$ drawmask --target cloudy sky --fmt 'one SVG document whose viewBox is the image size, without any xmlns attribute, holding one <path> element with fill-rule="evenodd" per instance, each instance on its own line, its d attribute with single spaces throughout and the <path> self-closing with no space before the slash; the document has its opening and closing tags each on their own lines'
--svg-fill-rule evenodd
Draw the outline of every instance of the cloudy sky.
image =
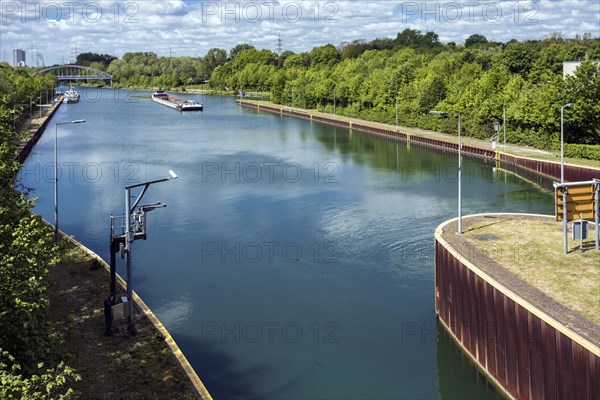
<svg viewBox="0 0 600 400">
<path fill-rule="evenodd" d="M 471 34 L 479 33 L 494 41 L 537 39 L 554 32 L 561 32 L 565 38 L 588 32 L 595 37 L 600 36 L 600 2 L 595 0 L 465 1 L 413 1 L 303 0 L 209 1 L 202 0 L 122 1 L 53 0 L 27 1 L 0 0 L 0 59 L 12 63 L 12 49 L 19 48 L 26 50 L 28 65 L 41 63 L 36 54 L 42 54 L 46 65 L 71 61 L 77 53 L 90 52 L 113 54 L 118 57 L 129 51 L 152 51 L 161 56 L 203 56 L 210 48 L 217 47 L 228 50 L 239 43 L 249 43 L 257 47 L 276 51 L 279 35 L 284 49 L 299 52 L 329 43 L 336 45 L 356 39 L 370 40 L 379 37 L 393 37 L 406 28 L 437 32 L 442 41 L 461 43 Z"/>
</svg>

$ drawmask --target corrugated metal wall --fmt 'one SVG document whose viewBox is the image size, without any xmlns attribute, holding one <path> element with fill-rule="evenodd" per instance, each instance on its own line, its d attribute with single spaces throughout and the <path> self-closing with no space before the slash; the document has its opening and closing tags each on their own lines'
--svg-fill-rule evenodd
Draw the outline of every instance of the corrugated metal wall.
<svg viewBox="0 0 600 400">
<path fill-rule="evenodd" d="M 442 321 L 478 364 L 504 388 L 512 397 L 520 399 L 599 399 L 600 358 L 505 295 L 464 265 L 436 240 L 435 250 L 436 312 Z"/>
<path fill-rule="evenodd" d="M 500 153 L 500 160 L 512 164 L 517 165 L 530 170 L 553 178 L 559 180 L 561 172 L 560 173 L 561 168 L 560 164 L 525 158 L 517 157 L 502 153 Z M 590 181 L 595 178 L 600 178 L 600 170 L 569 165 L 565 165 L 565 181 L 570 182 Z"/>
</svg>

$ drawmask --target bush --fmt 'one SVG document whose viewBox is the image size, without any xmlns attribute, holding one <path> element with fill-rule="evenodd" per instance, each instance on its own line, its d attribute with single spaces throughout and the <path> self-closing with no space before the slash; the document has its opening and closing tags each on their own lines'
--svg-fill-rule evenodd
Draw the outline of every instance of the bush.
<svg viewBox="0 0 600 400">
<path fill-rule="evenodd" d="M 565 157 L 576 158 L 594 160 L 600 161 L 600 145 L 595 145 L 573 144 L 565 144 Z"/>
</svg>

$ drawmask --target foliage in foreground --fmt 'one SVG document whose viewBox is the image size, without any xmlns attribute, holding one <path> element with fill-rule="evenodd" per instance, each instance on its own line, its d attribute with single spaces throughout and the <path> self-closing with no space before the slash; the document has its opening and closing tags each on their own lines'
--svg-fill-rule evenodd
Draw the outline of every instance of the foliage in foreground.
<svg viewBox="0 0 600 400">
<path fill-rule="evenodd" d="M 16 105 L 34 95 L 35 91 L 52 88 L 53 80 L 45 78 L 32 78 L 27 71 L 7 68 L 1 64 L 0 74 L 0 268 L 0 398 L 44 399 L 49 398 L 69 398 L 71 392 L 62 388 L 68 379 L 78 379 L 70 368 L 57 360 L 53 350 L 56 338 L 45 316 L 49 269 L 57 264 L 59 253 L 50 228 L 44 225 L 40 217 L 30 213 L 35 201 L 27 199 L 27 191 L 13 180 L 20 166 L 15 157 L 18 139 L 13 132 L 13 123 L 22 117 L 17 114 L 22 108 Z M 43 365 L 50 366 L 42 371 Z"/>
<path fill-rule="evenodd" d="M 77 381 L 81 379 L 73 370 L 62 362 L 56 368 L 43 369 L 44 363 L 41 362 L 37 364 L 37 373 L 26 376 L 24 375 L 21 367 L 9 353 L 0 349 L 0 398 L 8 399 L 47 400 L 47 399 L 64 400 L 72 399 L 74 394 L 73 390 L 69 388 L 65 391 L 63 387 L 68 380 L 73 380 Z"/>
</svg>

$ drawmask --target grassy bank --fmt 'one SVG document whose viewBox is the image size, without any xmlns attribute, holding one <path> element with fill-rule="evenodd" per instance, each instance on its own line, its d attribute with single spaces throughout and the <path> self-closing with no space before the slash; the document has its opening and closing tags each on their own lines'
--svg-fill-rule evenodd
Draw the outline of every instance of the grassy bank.
<svg viewBox="0 0 600 400">
<path fill-rule="evenodd" d="M 579 250 L 579 242 L 570 241 L 570 252 L 564 255 L 562 224 L 549 220 L 528 220 L 504 218 L 499 218 L 494 220 L 475 223 L 465 231 L 464 238 L 472 245 L 488 257 L 533 287 L 538 289 L 555 301 L 576 312 L 595 324 L 600 326 L 600 252 L 594 249 L 595 237 L 593 227 L 590 227 L 590 234 L 587 241 L 584 241 L 584 252 Z M 570 239 L 573 233 L 569 232 Z"/>
<path fill-rule="evenodd" d="M 136 315 L 135 322 L 139 334 L 132 336 L 127 332 L 126 319 L 113 323 L 114 336 L 104 336 L 103 301 L 108 291 L 109 275 L 103 266 L 69 241 L 62 245 L 61 262 L 51 270 L 51 282 L 48 293 L 50 302 L 47 315 L 62 340 L 59 351 L 66 356 L 65 361 L 81 375 L 82 380 L 72 384 L 78 399 L 196 399 L 197 397 L 189 380 L 160 333 L 144 315 Z M 124 289 L 120 286 L 117 290 L 117 298 L 124 294 Z"/>
</svg>

